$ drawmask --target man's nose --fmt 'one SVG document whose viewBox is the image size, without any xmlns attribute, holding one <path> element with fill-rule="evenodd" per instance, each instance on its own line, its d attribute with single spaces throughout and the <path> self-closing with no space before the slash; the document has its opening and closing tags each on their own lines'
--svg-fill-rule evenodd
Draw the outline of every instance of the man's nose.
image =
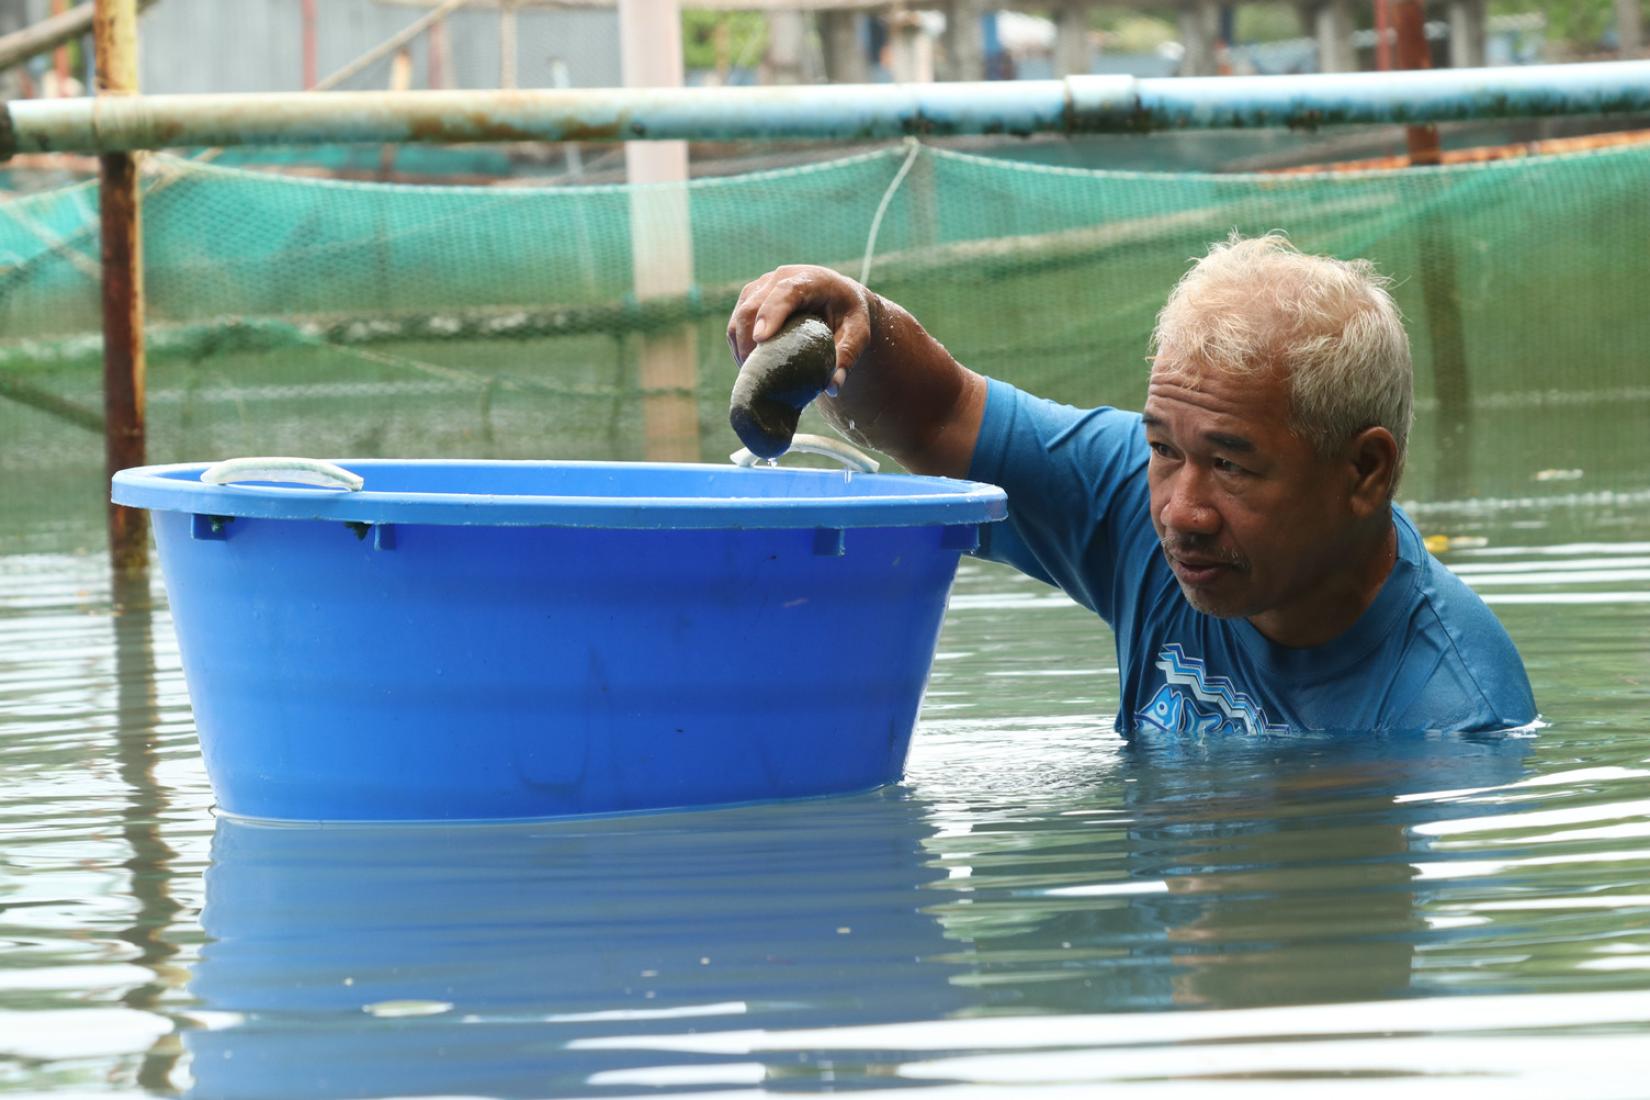
<svg viewBox="0 0 1650 1100">
<path fill-rule="evenodd" d="M 1158 519 L 1165 530 L 1187 535 L 1211 535 L 1217 533 L 1221 524 L 1220 515 L 1210 502 L 1206 484 L 1196 471 L 1183 466 L 1163 484 L 1164 501 Z"/>
</svg>

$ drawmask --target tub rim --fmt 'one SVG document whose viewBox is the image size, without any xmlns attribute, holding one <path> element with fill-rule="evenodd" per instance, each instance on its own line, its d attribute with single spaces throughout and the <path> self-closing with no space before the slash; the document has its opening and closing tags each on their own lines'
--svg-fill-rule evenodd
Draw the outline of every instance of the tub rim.
<svg viewBox="0 0 1650 1100">
<path fill-rule="evenodd" d="M 381 459 L 331 460 L 368 478 L 368 486 L 358 491 L 262 484 L 206 485 L 197 480 L 211 462 L 192 462 L 135 467 L 116 472 L 111 481 L 111 501 L 128 507 L 227 518 L 327 520 L 353 523 L 597 528 L 648 530 L 687 529 L 779 529 L 949 526 L 998 522 L 1007 516 L 1007 495 L 1001 488 L 979 482 L 904 473 L 854 474 L 858 478 L 909 485 L 910 492 L 870 496 L 782 496 L 778 497 L 541 495 L 374 491 L 369 478 L 374 467 L 527 467 L 618 472 L 639 476 L 651 471 L 700 471 L 733 477 L 782 477 L 841 485 L 842 471 L 814 469 L 745 469 L 717 464 L 565 460 Z"/>
</svg>

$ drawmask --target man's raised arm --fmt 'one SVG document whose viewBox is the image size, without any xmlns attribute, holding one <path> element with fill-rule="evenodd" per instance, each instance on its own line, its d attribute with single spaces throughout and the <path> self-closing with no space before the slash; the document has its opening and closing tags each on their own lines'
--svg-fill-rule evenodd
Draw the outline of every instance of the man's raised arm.
<svg viewBox="0 0 1650 1100">
<path fill-rule="evenodd" d="M 745 286 L 728 324 L 728 338 L 735 358 L 741 365 L 757 344 L 771 337 L 795 312 L 818 314 L 832 329 L 838 362 L 832 389 L 817 402 L 829 423 L 852 441 L 885 452 L 912 472 L 966 478 L 985 407 L 987 381 L 961 365 L 906 310 L 831 269 L 811 266 L 783 266 Z"/>
</svg>

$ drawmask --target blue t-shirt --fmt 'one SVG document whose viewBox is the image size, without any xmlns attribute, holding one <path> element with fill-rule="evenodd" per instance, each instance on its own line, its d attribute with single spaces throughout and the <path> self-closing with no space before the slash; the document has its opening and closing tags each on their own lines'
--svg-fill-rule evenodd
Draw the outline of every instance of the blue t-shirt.
<svg viewBox="0 0 1650 1100">
<path fill-rule="evenodd" d="M 1373 603 L 1347 632 L 1322 646 L 1290 649 L 1269 640 L 1244 619 L 1219 619 L 1190 606 L 1161 551 L 1149 514 L 1148 449 L 1140 415 L 1109 408 L 1079 410 L 1029 395 L 993 380 L 969 476 L 1007 490 L 1009 519 L 987 527 L 979 556 L 1009 564 L 1062 590 L 1110 623 L 1116 636 L 1121 684 L 1117 729 L 1128 734 L 1162 730 L 1195 735 L 1319 730 L 1471 732 L 1507 729 L 1532 722 L 1537 715 L 1522 661 L 1503 627 L 1475 593 L 1430 555 L 1409 518 L 1394 505 L 1398 560 Z"/>
</svg>

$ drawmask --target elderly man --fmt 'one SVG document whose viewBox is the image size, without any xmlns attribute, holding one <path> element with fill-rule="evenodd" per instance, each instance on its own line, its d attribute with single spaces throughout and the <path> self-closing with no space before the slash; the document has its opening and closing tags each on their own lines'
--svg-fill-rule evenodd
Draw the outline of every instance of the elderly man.
<svg viewBox="0 0 1650 1100">
<path fill-rule="evenodd" d="M 1300 730 L 1488 731 L 1530 724 L 1537 715 L 1521 659 L 1498 620 L 1468 588 L 1427 553 L 1413 524 L 1393 502 L 1412 417 L 1412 373 L 1408 343 L 1397 308 L 1369 264 L 1301 254 L 1279 235 L 1217 244 L 1177 285 L 1159 316 L 1145 411 L 1079 410 L 1040 399 L 965 369 L 904 310 L 832 270 L 783 267 L 747 285 L 729 323 L 729 340 L 740 362 L 796 310 L 821 314 L 836 335 L 838 371 L 821 408 L 839 432 L 891 455 L 913 471 L 997 483 L 1009 494 L 1010 518 L 990 531 L 980 553 L 1059 587 L 1110 623 L 1116 636 L 1121 682 L 1118 728 L 1125 733 L 1256 734 Z"/>
</svg>

